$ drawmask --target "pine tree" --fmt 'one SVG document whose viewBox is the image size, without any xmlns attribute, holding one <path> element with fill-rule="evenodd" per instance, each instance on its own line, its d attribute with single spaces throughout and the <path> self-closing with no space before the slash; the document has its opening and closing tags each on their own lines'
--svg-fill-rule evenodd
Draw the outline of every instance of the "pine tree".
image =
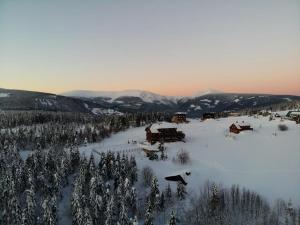
<svg viewBox="0 0 300 225">
<path fill-rule="evenodd" d="M 93 225 L 93 221 L 89 210 L 87 206 L 84 211 L 84 216 L 83 221 L 84 219 L 84 225 Z"/>
<path fill-rule="evenodd" d="M 73 225 L 85 225 L 84 214 L 84 212 L 81 206 L 81 204 L 78 208 L 76 213 L 74 217 L 73 215 Z"/>
<path fill-rule="evenodd" d="M 178 182 L 177 185 L 177 197 L 181 200 L 185 199 L 185 196 L 186 192 L 184 184 L 181 183 L 183 182 Z"/>
<path fill-rule="evenodd" d="M 80 156 L 79 149 L 77 145 L 73 146 L 72 146 L 70 150 L 70 156 L 71 166 L 73 171 L 78 167 L 80 160 Z"/>
<path fill-rule="evenodd" d="M 131 188 L 130 197 L 130 204 L 129 204 L 131 208 L 133 216 L 134 214 L 135 216 L 137 209 L 137 197 L 136 192 L 134 187 Z"/>
<path fill-rule="evenodd" d="M 128 211 L 125 203 L 124 200 L 123 200 L 121 204 L 121 208 L 119 218 L 119 224 L 122 225 L 130 225 L 130 222 L 128 216 Z"/>
<path fill-rule="evenodd" d="M 30 225 L 34 225 L 36 221 L 35 211 L 36 205 L 35 198 L 35 194 L 32 186 L 31 189 L 27 190 L 26 193 L 26 206 L 23 213 L 22 217 L 23 224 Z"/>
<path fill-rule="evenodd" d="M 114 225 L 115 223 L 114 213 L 115 211 L 115 206 L 114 208 L 115 200 L 114 195 L 112 195 L 109 202 L 108 203 L 105 214 L 106 218 L 105 223 L 105 225 Z"/>
<path fill-rule="evenodd" d="M 167 202 L 170 203 L 172 198 L 172 192 L 169 182 L 166 188 L 165 193 L 165 194 Z"/>
<path fill-rule="evenodd" d="M 165 200 L 164 193 L 162 192 L 160 197 L 159 208 L 160 210 L 164 210 L 165 208 Z"/>
<path fill-rule="evenodd" d="M 159 204 L 159 198 L 160 194 L 158 182 L 156 177 L 154 176 L 152 180 L 151 186 L 150 197 L 150 203 L 151 203 L 153 207 L 157 208 L 157 207 Z"/>
<path fill-rule="evenodd" d="M 56 203 L 56 198 L 54 197 L 47 197 L 43 202 L 42 206 L 43 210 L 43 223 L 45 224 L 52 225 L 56 225 L 57 223 L 57 219 L 56 210 L 57 212 Z"/>
<path fill-rule="evenodd" d="M 8 213 L 6 220 L 8 221 L 8 224 L 20 224 L 22 220 L 22 215 L 20 207 L 20 204 L 16 189 L 15 183 L 12 177 L 9 177 L 8 180 L 10 182 L 11 186 L 10 185 L 10 190 L 8 190 L 9 195 L 8 196 L 8 204 L 6 210 Z"/>
<path fill-rule="evenodd" d="M 215 216 L 215 211 L 216 211 L 218 207 L 220 202 L 220 198 L 219 195 L 218 190 L 215 184 L 213 184 L 212 187 L 210 205 L 210 210 L 211 216 Z"/>
<path fill-rule="evenodd" d="M 90 157 L 89 164 L 89 173 L 91 177 L 94 176 L 95 176 L 96 170 L 95 162 L 93 152 Z"/>
<path fill-rule="evenodd" d="M 168 225 L 176 225 L 176 220 L 175 215 L 173 210 L 171 213 L 170 221 L 169 219 Z"/>
<path fill-rule="evenodd" d="M 144 225 L 153 225 L 153 220 L 152 209 L 152 205 L 150 201 L 148 201 L 146 206 L 147 208 L 146 207 L 146 212 L 144 221 Z"/>
</svg>

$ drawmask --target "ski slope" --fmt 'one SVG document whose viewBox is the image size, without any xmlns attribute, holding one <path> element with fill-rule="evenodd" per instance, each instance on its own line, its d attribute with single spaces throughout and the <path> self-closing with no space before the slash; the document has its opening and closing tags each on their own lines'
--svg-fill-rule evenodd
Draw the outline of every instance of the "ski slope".
<svg viewBox="0 0 300 225">
<path fill-rule="evenodd" d="M 191 176 L 187 177 L 187 189 L 191 196 L 194 192 L 197 193 L 201 184 L 208 180 L 216 182 L 228 186 L 235 184 L 254 190 L 266 197 L 271 201 L 280 198 L 287 200 L 291 198 L 296 205 L 300 205 L 300 126 L 294 122 L 286 120 L 282 122 L 278 119 L 271 121 L 266 117 L 261 117 L 257 118 L 244 116 L 242 117 L 232 117 L 215 120 L 209 120 L 202 122 L 198 120 L 190 120 L 190 123 L 178 125 L 178 129 L 183 131 L 186 135 L 186 142 L 166 143 L 168 159 L 165 161 L 149 161 L 135 143 L 128 144 L 128 140 L 140 142 L 145 140 L 145 127 L 134 128 L 113 135 L 109 138 L 100 143 L 88 145 L 80 148 L 81 153 L 87 156 L 94 150 L 99 152 L 108 150 L 115 151 L 121 151 L 126 150 L 131 154 L 135 154 L 138 166 L 140 170 L 145 166 L 150 166 L 158 178 L 161 188 L 165 188 L 167 181 L 163 180 L 165 176 L 181 173 L 187 170 L 191 171 Z M 236 121 L 244 121 L 250 123 L 255 131 L 248 131 L 238 134 L 229 134 L 228 127 Z M 172 160 L 180 149 L 188 150 L 191 160 L 190 164 L 182 165 L 173 162 Z M 289 129 L 283 132 L 278 130 L 278 124 L 285 123 Z M 94 154 L 96 160 L 98 155 Z M 176 184 L 172 184 L 174 189 Z"/>
</svg>

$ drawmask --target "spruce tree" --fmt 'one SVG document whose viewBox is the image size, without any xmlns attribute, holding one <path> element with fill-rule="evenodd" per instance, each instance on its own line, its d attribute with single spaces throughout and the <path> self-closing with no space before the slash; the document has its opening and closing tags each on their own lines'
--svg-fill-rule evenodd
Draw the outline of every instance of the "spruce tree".
<svg viewBox="0 0 300 225">
<path fill-rule="evenodd" d="M 144 221 L 144 225 L 153 225 L 153 216 L 152 212 L 153 208 L 152 210 L 152 205 L 150 201 L 151 200 L 149 200 L 146 205 L 146 212 Z"/>
<path fill-rule="evenodd" d="M 176 225 L 176 220 L 175 215 L 173 210 L 171 213 L 170 219 L 168 223 L 168 225 Z"/>
<path fill-rule="evenodd" d="M 185 199 L 185 196 L 186 192 L 184 184 L 182 182 L 178 182 L 177 185 L 177 197 L 181 200 Z"/>
</svg>

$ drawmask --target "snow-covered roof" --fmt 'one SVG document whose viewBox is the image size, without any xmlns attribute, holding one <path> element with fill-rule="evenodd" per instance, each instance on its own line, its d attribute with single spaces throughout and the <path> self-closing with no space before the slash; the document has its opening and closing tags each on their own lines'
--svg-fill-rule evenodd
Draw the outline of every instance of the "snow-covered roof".
<svg viewBox="0 0 300 225">
<path fill-rule="evenodd" d="M 151 125 L 150 129 L 152 133 L 157 133 L 159 129 L 173 129 L 178 127 L 172 123 L 164 122 L 160 122 L 162 123 L 156 123 Z"/>
<path fill-rule="evenodd" d="M 237 121 L 234 123 L 237 128 L 239 129 L 244 126 L 250 126 L 250 124 L 246 122 L 242 121 L 242 122 Z"/>
<path fill-rule="evenodd" d="M 175 115 L 186 115 L 188 113 L 184 112 L 176 112 Z"/>
<path fill-rule="evenodd" d="M 298 115 L 296 116 L 300 115 L 300 111 L 294 111 L 296 112 L 291 112 L 290 115 Z"/>
</svg>

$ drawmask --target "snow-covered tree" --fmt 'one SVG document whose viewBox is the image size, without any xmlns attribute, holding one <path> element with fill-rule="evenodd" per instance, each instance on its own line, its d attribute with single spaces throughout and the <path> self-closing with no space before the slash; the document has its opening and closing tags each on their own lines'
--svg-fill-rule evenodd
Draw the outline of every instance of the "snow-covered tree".
<svg viewBox="0 0 300 225">
<path fill-rule="evenodd" d="M 176 225 L 176 220 L 174 211 L 172 211 L 171 214 L 170 219 L 168 223 L 168 225 Z"/>
<path fill-rule="evenodd" d="M 115 225 L 116 221 L 115 214 L 116 207 L 115 209 L 115 200 L 114 195 L 111 195 L 111 197 L 107 205 L 106 211 L 105 214 L 106 218 L 105 223 L 105 225 Z"/>
<path fill-rule="evenodd" d="M 182 182 L 178 182 L 177 185 L 177 197 L 181 200 L 185 199 L 186 190 L 184 184 Z"/>
<path fill-rule="evenodd" d="M 159 198 L 160 194 L 158 182 L 157 178 L 154 176 L 152 180 L 150 194 L 150 203 L 151 203 L 153 207 L 157 209 L 157 207 L 159 204 Z"/>
<path fill-rule="evenodd" d="M 167 202 L 170 203 L 172 198 L 172 190 L 170 185 L 169 182 L 165 190 L 165 194 Z"/>
<path fill-rule="evenodd" d="M 153 225 L 153 216 L 152 212 L 153 208 L 152 210 L 152 205 L 150 201 L 148 201 L 146 205 L 146 210 L 144 222 L 144 225 Z"/>
</svg>

